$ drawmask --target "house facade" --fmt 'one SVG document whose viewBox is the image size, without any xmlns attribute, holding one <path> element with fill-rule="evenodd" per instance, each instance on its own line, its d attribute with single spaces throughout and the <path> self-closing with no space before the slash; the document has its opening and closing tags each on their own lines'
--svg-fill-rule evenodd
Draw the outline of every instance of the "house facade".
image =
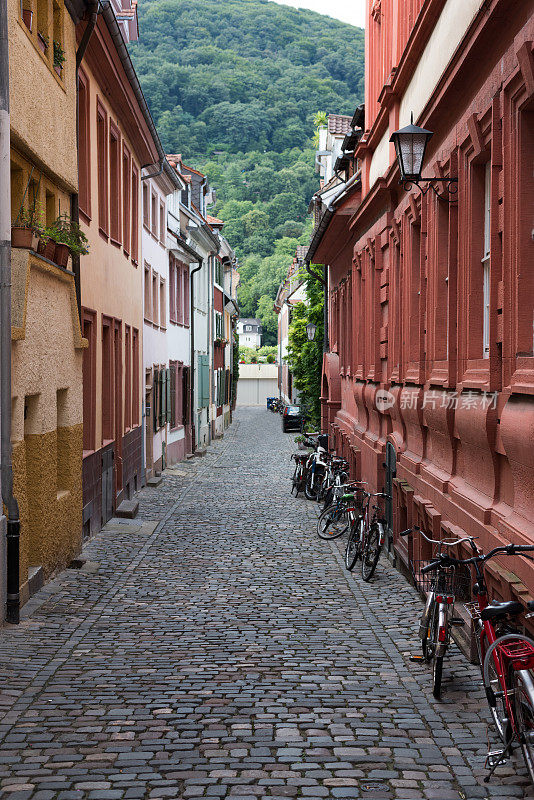
<svg viewBox="0 0 534 800">
<path fill-rule="evenodd" d="M 327 205 L 322 203 L 307 259 L 328 265 L 329 345 L 323 364 L 322 421 L 339 451 L 352 461 L 353 473 L 376 490 L 386 486 L 393 498 L 388 514 L 392 535 L 389 547 L 401 564 L 430 556 L 417 538 L 399 539 L 398 532 L 416 523 L 435 537 L 474 535 L 484 552 L 505 542 L 532 543 L 534 498 L 532 432 L 534 428 L 533 271 L 534 244 L 531 237 L 534 184 L 532 180 L 534 89 L 534 19 L 530 2 L 444 0 L 399 2 L 367 2 L 365 113 L 358 116 L 365 131 L 354 152 L 345 159 L 343 182 Z M 402 189 L 391 134 L 409 123 L 412 112 L 415 124 L 434 132 L 427 149 L 422 175 L 457 179 L 455 196 L 442 199 L 432 191 L 422 194 L 415 185 Z M 488 565 L 491 592 L 502 599 L 523 599 L 533 579 L 531 565 L 522 558 L 508 558 L 503 567 Z"/>
<path fill-rule="evenodd" d="M 141 385 L 143 336 L 144 268 L 142 253 L 142 178 L 144 165 L 154 165 L 153 173 L 164 163 L 163 153 L 126 48 L 131 29 L 137 29 L 132 19 L 118 23 L 113 4 L 104 3 L 83 58 L 79 74 L 79 203 L 80 219 L 90 243 L 90 254 L 81 261 L 82 330 L 89 346 L 84 355 L 83 384 L 84 399 L 83 518 L 84 536 L 88 536 L 107 522 L 123 499 L 130 498 L 143 482 L 143 438 Z M 160 215 L 158 206 L 157 221 L 159 238 Z"/>
<path fill-rule="evenodd" d="M 143 210 L 142 249 L 144 282 L 143 303 L 144 324 L 143 328 L 144 422 L 143 430 L 144 450 L 144 474 L 147 479 L 165 468 L 169 462 L 170 432 L 176 427 L 173 406 L 176 400 L 176 359 L 171 359 L 169 330 L 171 322 L 171 289 L 175 293 L 174 265 L 171 261 L 168 248 L 167 197 L 184 185 L 175 170 L 169 170 L 153 177 L 142 175 L 142 206 Z M 186 342 L 179 355 L 187 354 L 188 347 Z"/>
<path fill-rule="evenodd" d="M 261 347 L 262 333 L 262 327 L 261 320 L 254 318 L 242 318 L 238 320 L 237 326 L 237 330 L 239 337 L 239 342 L 241 346 L 255 348 L 257 349 Z"/>
<path fill-rule="evenodd" d="M 295 257 L 288 269 L 287 275 L 278 290 L 274 305 L 274 309 L 278 317 L 277 359 L 278 363 L 278 389 L 280 399 L 286 404 L 290 405 L 297 402 L 297 393 L 293 386 L 292 374 L 287 363 L 287 356 L 289 344 L 289 327 L 292 320 L 292 307 L 299 302 L 306 303 L 307 299 L 304 277 L 302 273 L 307 247 L 298 245 Z"/>
<path fill-rule="evenodd" d="M 58 0 L 43 5 L 33 0 L 8 2 L 10 125 L 11 220 L 13 245 L 11 252 L 12 426 L 11 430 L 14 491 L 20 509 L 20 575 L 10 577 L 21 593 L 12 592 L 11 603 L 24 603 L 53 571 L 65 567 L 81 548 L 82 492 L 81 474 L 82 454 L 82 363 L 85 343 L 80 327 L 76 281 L 71 259 L 61 261 L 52 243 L 44 250 L 28 227 L 29 241 L 16 240 L 16 231 L 26 224 L 51 225 L 61 214 L 69 217 L 78 192 L 76 149 L 76 13 L 71 4 Z M 0 589 L 4 595 L 5 586 L 0 578 Z M 3 535 L 1 551 L 5 559 Z"/>
</svg>

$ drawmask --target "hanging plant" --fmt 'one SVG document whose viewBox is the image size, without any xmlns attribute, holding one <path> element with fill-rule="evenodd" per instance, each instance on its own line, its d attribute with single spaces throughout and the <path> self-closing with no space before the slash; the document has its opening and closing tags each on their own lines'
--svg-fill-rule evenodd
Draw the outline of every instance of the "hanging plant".
<svg viewBox="0 0 534 800">
<path fill-rule="evenodd" d="M 27 209 L 21 208 L 17 217 L 11 227 L 11 242 L 13 247 L 31 249 L 34 235 L 41 236 L 42 228 L 43 213 L 39 203 L 35 202 L 31 207 Z"/>
</svg>

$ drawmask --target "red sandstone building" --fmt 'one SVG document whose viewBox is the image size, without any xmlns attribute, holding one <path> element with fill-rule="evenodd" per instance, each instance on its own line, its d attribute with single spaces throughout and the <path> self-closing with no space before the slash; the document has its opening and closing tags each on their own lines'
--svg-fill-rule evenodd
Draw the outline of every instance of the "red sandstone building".
<svg viewBox="0 0 534 800">
<path fill-rule="evenodd" d="M 365 112 L 357 112 L 353 124 L 365 130 L 354 150 L 354 133 L 337 164 L 338 179 L 319 192 L 316 226 L 307 261 L 327 265 L 329 308 L 329 350 L 324 357 L 322 394 L 323 428 L 332 434 L 334 446 L 352 460 L 354 473 L 376 489 L 392 486 L 390 550 L 403 562 L 430 555 L 417 543 L 398 539 L 398 531 L 417 523 L 436 537 L 466 533 L 477 536 L 484 551 L 503 542 L 534 543 L 534 361 L 533 328 L 534 288 L 534 3 L 526 0 L 367 0 Z M 405 192 L 401 185 L 391 134 L 409 123 L 412 112 L 415 124 L 435 132 L 427 150 L 422 174 L 458 178 L 457 201 L 450 203 L 414 187 Z M 508 558 L 489 572 L 495 597 L 525 599 L 534 585 L 533 567 L 521 558 Z"/>
</svg>

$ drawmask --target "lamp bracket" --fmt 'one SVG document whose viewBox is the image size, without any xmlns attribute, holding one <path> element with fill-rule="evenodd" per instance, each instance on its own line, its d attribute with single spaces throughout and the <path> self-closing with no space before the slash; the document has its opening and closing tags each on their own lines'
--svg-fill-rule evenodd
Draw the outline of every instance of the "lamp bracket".
<svg viewBox="0 0 534 800">
<path fill-rule="evenodd" d="M 457 200 L 456 195 L 458 191 L 458 178 L 436 177 L 424 177 L 422 176 L 418 179 L 405 179 L 400 181 L 405 191 L 409 191 L 415 184 L 424 197 L 431 188 L 437 197 L 450 203 Z M 442 186 L 441 192 L 439 189 L 440 183 Z M 420 185 L 424 183 L 426 186 Z"/>
</svg>

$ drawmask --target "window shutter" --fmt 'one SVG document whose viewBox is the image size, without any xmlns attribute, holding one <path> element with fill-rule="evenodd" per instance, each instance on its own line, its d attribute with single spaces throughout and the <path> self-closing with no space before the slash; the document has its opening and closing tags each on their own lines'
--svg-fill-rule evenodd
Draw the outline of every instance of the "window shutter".
<svg viewBox="0 0 534 800">
<path fill-rule="evenodd" d="M 203 387 L 203 405 L 208 407 L 210 400 L 210 378 L 209 359 L 208 355 L 203 355 L 203 368 L 204 372 Z"/>
<path fill-rule="evenodd" d="M 166 386 L 165 383 L 165 370 L 161 370 L 159 373 L 159 385 L 160 383 L 159 394 L 160 403 L 159 406 L 159 426 L 162 427 L 165 423 Z"/>
<path fill-rule="evenodd" d="M 171 392 L 171 371 L 169 368 L 165 370 L 166 388 L 166 417 L 165 415 L 166 422 L 170 423 L 174 415 L 172 412 L 172 399 L 175 393 Z M 172 371 L 175 375 L 175 367 L 173 367 Z"/>
<path fill-rule="evenodd" d="M 188 367 L 184 367 L 182 379 L 182 418 L 182 423 L 185 427 L 189 422 L 189 412 L 190 390 L 190 371 Z"/>
<path fill-rule="evenodd" d="M 158 430 L 158 414 L 159 392 L 159 372 L 156 368 L 154 371 L 152 388 L 153 420 L 153 428 L 154 432 Z"/>
<path fill-rule="evenodd" d="M 177 367 L 174 363 L 170 370 L 170 380 L 169 384 L 170 400 L 170 411 L 168 419 L 170 422 L 171 428 L 175 428 L 177 424 L 176 415 L 176 379 Z"/>
</svg>

